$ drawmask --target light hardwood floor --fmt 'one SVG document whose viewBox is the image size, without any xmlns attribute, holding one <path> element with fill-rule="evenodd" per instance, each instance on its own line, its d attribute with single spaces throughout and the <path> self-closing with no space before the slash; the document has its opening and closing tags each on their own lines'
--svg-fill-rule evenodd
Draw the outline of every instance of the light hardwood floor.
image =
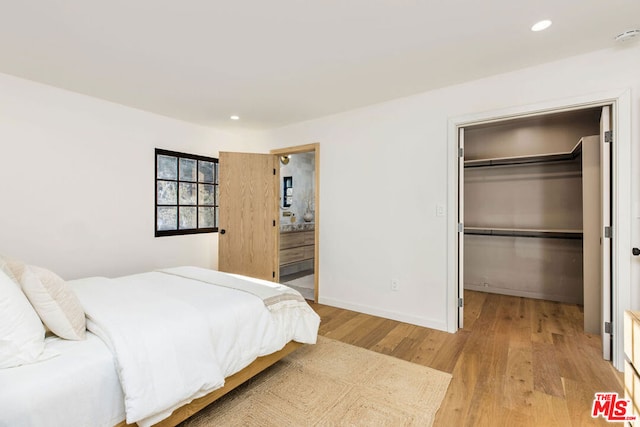
<svg viewBox="0 0 640 427">
<path fill-rule="evenodd" d="M 435 426 L 565 426 L 608 425 L 602 418 L 595 420 L 589 415 L 595 392 L 606 391 L 622 393 L 622 376 L 609 363 L 602 360 L 600 336 L 583 333 L 583 309 L 575 305 L 470 291 L 465 291 L 465 328 L 452 334 L 318 304 L 310 304 L 322 318 L 320 335 L 451 373 L 453 378 L 435 421 Z"/>
</svg>

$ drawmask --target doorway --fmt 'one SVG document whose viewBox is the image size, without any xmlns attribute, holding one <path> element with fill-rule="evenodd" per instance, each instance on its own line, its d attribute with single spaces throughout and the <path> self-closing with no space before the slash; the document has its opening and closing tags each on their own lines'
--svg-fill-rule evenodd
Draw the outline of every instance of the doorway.
<svg viewBox="0 0 640 427">
<path fill-rule="evenodd" d="M 319 143 L 272 150 L 270 153 L 278 156 L 280 168 L 280 190 L 277 197 L 280 211 L 278 220 L 279 234 L 278 269 L 277 281 L 296 289 L 308 300 L 318 301 L 319 265 Z"/>
<path fill-rule="evenodd" d="M 630 195 L 630 92 L 613 92 L 563 101 L 553 101 L 531 106 L 516 107 L 498 112 L 490 112 L 456 118 L 449 120 L 449 181 L 450 213 L 449 218 L 451 225 L 448 234 L 450 244 L 448 269 L 450 273 L 448 285 L 450 311 L 447 319 L 449 331 L 454 332 L 459 328 L 458 318 L 462 319 L 464 287 L 464 214 L 458 219 L 458 212 L 464 213 L 464 198 L 457 197 L 464 194 L 464 157 L 462 148 L 464 144 L 464 128 L 514 119 L 607 106 L 611 106 L 611 125 L 615 141 L 611 149 L 611 227 L 608 231 L 611 243 L 610 277 L 611 281 L 611 301 L 610 305 L 611 321 L 607 328 L 613 339 L 611 357 L 616 368 L 622 370 L 623 362 L 622 339 L 616 339 L 622 336 L 623 312 L 629 307 L 630 295 L 630 257 L 624 256 L 630 249 L 630 197 L 621 195 Z"/>
<path fill-rule="evenodd" d="M 464 211 L 460 213 L 460 222 L 464 224 L 463 252 L 463 289 L 574 304 L 584 307 L 584 332 L 603 335 L 604 358 L 610 360 L 610 338 L 603 325 L 610 324 L 610 238 L 599 230 L 610 227 L 610 140 L 599 135 L 609 135 L 610 105 L 559 113 L 551 113 L 460 128 L 460 143 L 464 148 L 464 164 L 460 172 Z"/>
</svg>

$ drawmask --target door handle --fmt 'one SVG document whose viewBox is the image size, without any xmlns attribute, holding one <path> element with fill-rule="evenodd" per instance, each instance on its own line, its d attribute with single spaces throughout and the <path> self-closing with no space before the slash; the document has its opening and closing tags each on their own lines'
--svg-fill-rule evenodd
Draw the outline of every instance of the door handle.
<svg viewBox="0 0 640 427">
<path fill-rule="evenodd" d="M 226 232 L 226 230 L 224 229 L 222 229 L 220 230 L 219 231 L 220 234 L 225 234 Z"/>
<path fill-rule="evenodd" d="M 634 247 L 632 250 L 632 254 L 635 256 L 639 256 L 640 254 L 640 249 Z"/>
</svg>

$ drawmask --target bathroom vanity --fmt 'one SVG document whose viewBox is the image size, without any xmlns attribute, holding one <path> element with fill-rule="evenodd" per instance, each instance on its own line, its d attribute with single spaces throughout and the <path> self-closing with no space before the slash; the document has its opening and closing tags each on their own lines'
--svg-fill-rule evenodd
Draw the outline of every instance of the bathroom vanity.
<svg viewBox="0 0 640 427">
<path fill-rule="evenodd" d="M 280 266 L 280 277 L 294 275 L 298 276 L 306 274 L 312 274 L 313 270 L 315 246 L 315 240 L 314 236 L 315 232 L 314 224 L 305 223 L 303 224 L 294 224 L 282 226 L 280 234 L 279 262 Z"/>
</svg>

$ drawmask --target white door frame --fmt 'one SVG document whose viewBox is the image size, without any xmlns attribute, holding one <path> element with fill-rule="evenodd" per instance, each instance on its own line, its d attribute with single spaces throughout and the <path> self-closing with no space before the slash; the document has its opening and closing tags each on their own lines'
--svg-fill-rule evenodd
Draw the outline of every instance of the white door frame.
<svg viewBox="0 0 640 427">
<path fill-rule="evenodd" d="M 612 257 L 612 316 L 614 341 L 613 354 L 613 366 L 622 372 L 624 362 L 623 335 L 624 311 L 630 308 L 631 300 L 631 96 L 630 89 L 608 91 L 577 97 L 460 116 L 448 119 L 448 182 L 447 276 L 447 331 L 452 332 L 458 331 L 458 234 L 457 230 L 458 216 L 458 128 L 483 123 L 501 121 L 505 119 L 608 105 L 612 105 L 612 120 L 611 124 L 614 136 L 614 143 L 612 149 L 612 216 L 613 234 Z"/>
<path fill-rule="evenodd" d="M 605 326 L 606 322 L 613 322 L 611 309 L 612 303 L 611 285 L 612 259 L 612 243 L 616 240 L 610 238 L 605 231 L 606 227 L 612 226 L 611 185 L 612 170 L 611 165 L 612 144 L 606 142 L 606 133 L 611 130 L 611 110 L 610 106 L 603 106 L 599 125 L 600 145 L 600 194 L 601 198 L 600 209 L 600 236 L 601 246 L 600 259 L 601 287 L 600 291 L 601 301 L 601 320 L 600 324 L 603 356 L 605 360 L 612 360 L 611 347 L 615 340 Z"/>
</svg>

